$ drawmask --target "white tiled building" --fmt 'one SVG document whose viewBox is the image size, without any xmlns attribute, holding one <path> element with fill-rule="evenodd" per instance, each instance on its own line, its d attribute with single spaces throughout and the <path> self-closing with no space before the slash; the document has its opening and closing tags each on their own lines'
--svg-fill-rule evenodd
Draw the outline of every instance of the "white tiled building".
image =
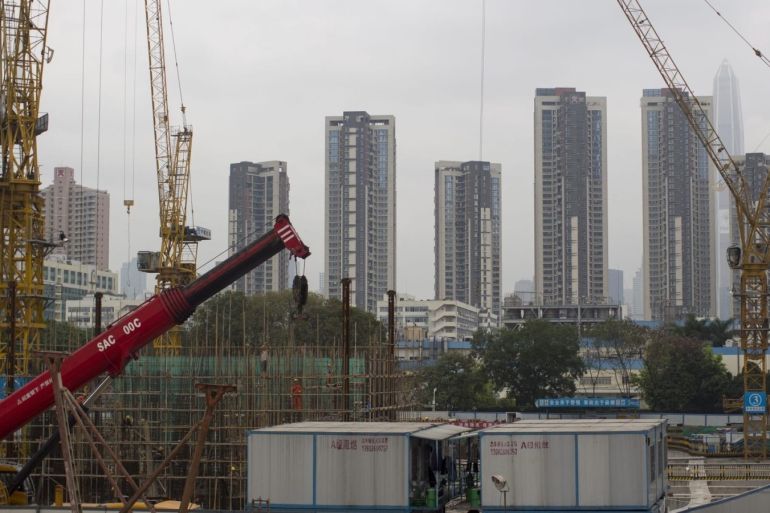
<svg viewBox="0 0 770 513">
<path fill-rule="evenodd" d="M 94 295 L 89 295 L 79 300 L 71 300 L 66 302 L 66 321 L 75 326 L 81 328 L 90 328 L 94 326 L 96 309 Z M 104 327 L 121 317 L 143 303 L 144 299 L 130 299 L 120 296 L 110 296 L 106 295 L 102 297 L 102 327 Z"/>
<path fill-rule="evenodd" d="M 423 328 L 423 338 L 450 340 L 469 340 L 480 326 L 480 320 L 479 309 L 463 302 L 451 300 L 418 300 L 408 295 L 399 295 L 395 305 L 395 323 L 398 338 L 402 338 L 404 334 L 417 328 Z M 377 316 L 379 320 L 386 323 L 388 318 L 388 306 L 387 295 L 377 302 Z"/>
</svg>

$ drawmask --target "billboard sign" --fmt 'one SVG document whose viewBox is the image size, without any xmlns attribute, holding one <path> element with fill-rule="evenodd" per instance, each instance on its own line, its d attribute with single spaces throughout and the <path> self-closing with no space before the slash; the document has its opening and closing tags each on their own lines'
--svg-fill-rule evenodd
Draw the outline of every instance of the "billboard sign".
<svg viewBox="0 0 770 513">
<path fill-rule="evenodd" d="M 555 398 L 545 398 L 537 399 L 535 403 L 536 407 L 541 408 L 587 408 L 585 409 L 595 408 L 616 409 L 614 408 L 636 409 L 640 409 L 640 400 L 631 398 L 601 397 L 559 397 Z"/>
</svg>

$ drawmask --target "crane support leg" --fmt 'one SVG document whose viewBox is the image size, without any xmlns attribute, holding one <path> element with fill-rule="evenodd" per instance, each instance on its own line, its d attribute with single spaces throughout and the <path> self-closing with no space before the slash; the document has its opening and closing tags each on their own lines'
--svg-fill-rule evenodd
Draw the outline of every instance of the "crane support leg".
<svg viewBox="0 0 770 513">
<path fill-rule="evenodd" d="M 65 389 L 61 379 L 61 368 L 63 359 L 67 356 L 64 352 L 38 352 L 48 363 L 55 403 L 55 410 L 60 434 L 61 452 L 64 465 L 66 482 L 70 506 L 72 513 L 82 513 L 73 464 L 73 458 L 66 412 L 66 400 L 64 396 Z"/>
<path fill-rule="evenodd" d="M 233 385 L 221 385 L 200 383 L 195 386 L 205 394 L 206 402 L 206 408 L 204 416 L 198 429 L 197 438 L 193 456 L 185 483 L 179 513 L 187 513 L 191 502 L 197 477 L 204 446 L 207 438 L 209 428 L 214 412 L 216 406 L 225 394 L 232 393 L 238 389 Z"/>
<path fill-rule="evenodd" d="M 767 265 L 745 265 L 741 273 L 741 330 L 740 334 L 741 348 L 744 354 L 743 370 L 744 382 L 744 402 L 748 394 L 755 392 L 764 394 L 766 390 L 766 364 L 765 353 L 768 347 L 768 292 Z M 746 404 L 744 404 L 744 458 L 767 458 L 767 412 L 759 413 L 746 412 Z"/>
</svg>

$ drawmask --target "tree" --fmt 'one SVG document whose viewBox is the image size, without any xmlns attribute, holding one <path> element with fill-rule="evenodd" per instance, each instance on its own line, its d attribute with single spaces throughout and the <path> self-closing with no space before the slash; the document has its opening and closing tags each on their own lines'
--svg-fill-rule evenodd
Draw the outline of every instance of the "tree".
<svg viewBox="0 0 770 513">
<path fill-rule="evenodd" d="M 421 386 L 418 402 L 426 406 L 431 406 L 433 399 L 433 390 L 436 389 L 436 408 L 440 410 L 471 410 L 475 408 L 484 409 L 495 406 L 496 401 L 491 389 L 488 385 L 481 366 L 472 356 L 455 353 L 446 353 L 437 359 L 436 364 L 422 368 L 418 373 L 417 379 Z"/>
<path fill-rule="evenodd" d="M 641 358 L 649 336 L 648 331 L 630 320 L 611 320 L 591 326 L 585 333 L 588 339 L 583 350 L 583 358 L 586 365 L 586 371 L 594 385 L 600 371 L 607 370 L 613 373 L 615 384 L 623 397 L 630 397 L 632 384 L 631 373 L 633 362 Z"/>
<path fill-rule="evenodd" d="M 731 377 L 718 355 L 714 355 L 706 344 L 702 341 L 664 333 L 657 337 L 648 344 L 644 357 L 644 365 L 638 377 L 638 382 L 644 398 L 651 409 L 658 411 L 691 412 L 710 412 L 721 411 L 722 398 L 731 391 Z"/>
<path fill-rule="evenodd" d="M 693 314 L 689 314 L 682 326 L 670 326 L 669 329 L 673 334 L 708 342 L 714 347 L 720 347 L 724 346 L 725 341 L 731 338 L 734 333 L 732 329 L 733 320 L 707 319 L 698 318 Z"/>
<path fill-rule="evenodd" d="M 541 320 L 534 320 L 526 322 L 521 329 L 515 331 L 506 329 L 488 333 L 478 333 L 474 338 L 473 345 L 483 363 L 484 370 L 497 391 L 507 390 L 520 408 L 533 407 L 536 398 L 572 395 L 575 390 L 575 380 L 584 372 L 584 364 L 579 354 L 579 344 L 576 330 L 572 327 L 554 324 Z"/>
</svg>

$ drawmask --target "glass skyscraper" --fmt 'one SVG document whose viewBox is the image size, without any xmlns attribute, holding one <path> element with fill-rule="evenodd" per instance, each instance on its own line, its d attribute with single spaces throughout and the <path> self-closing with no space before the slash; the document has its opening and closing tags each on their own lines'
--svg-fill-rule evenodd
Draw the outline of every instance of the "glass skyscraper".
<svg viewBox="0 0 770 513">
<path fill-rule="evenodd" d="M 732 307 L 734 302 L 730 292 L 735 280 L 739 280 L 737 273 L 730 269 L 726 260 L 726 251 L 731 243 L 738 243 L 738 235 L 734 228 L 735 216 L 732 197 L 729 191 L 723 184 L 716 188 L 714 196 L 716 202 L 715 245 L 715 259 L 717 271 L 717 315 L 722 319 L 739 316 L 739 312 Z M 728 61 L 723 60 L 714 78 L 713 85 L 713 97 L 714 125 L 728 152 L 735 157 L 744 154 L 743 122 L 739 83 Z M 715 178 L 717 184 L 721 183 L 720 176 Z"/>
</svg>

